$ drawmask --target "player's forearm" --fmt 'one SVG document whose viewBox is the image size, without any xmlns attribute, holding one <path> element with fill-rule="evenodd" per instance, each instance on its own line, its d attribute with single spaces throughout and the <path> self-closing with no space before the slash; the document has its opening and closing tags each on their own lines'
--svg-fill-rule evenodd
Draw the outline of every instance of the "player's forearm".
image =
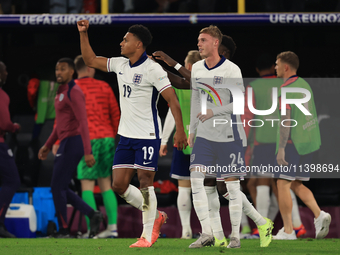
<svg viewBox="0 0 340 255">
<path fill-rule="evenodd" d="M 189 133 L 191 134 L 195 134 L 199 121 L 199 120 L 197 117 L 197 116 L 201 109 L 199 98 L 200 94 L 197 89 L 193 89 L 191 92 L 191 98 L 190 117 L 190 126 Z"/>
<path fill-rule="evenodd" d="M 230 104 L 223 106 L 217 107 L 212 109 L 214 116 L 218 116 L 228 114 L 232 114 L 233 112 L 233 103 L 230 103 Z"/>
<path fill-rule="evenodd" d="M 53 144 L 55 144 L 55 143 L 58 139 L 57 131 L 57 127 L 55 126 L 51 134 L 45 144 L 46 147 L 50 149 L 52 149 Z"/>
<path fill-rule="evenodd" d="M 93 63 L 96 58 L 96 55 L 93 50 L 89 42 L 88 33 L 86 32 L 80 32 L 80 43 L 82 56 L 84 61 L 86 65 L 90 67 L 94 67 L 94 65 Z"/>
<path fill-rule="evenodd" d="M 290 111 L 291 110 L 287 109 L 287 114 L 282 116 L 281 117 L 281 124 L 283 120 L 284 122 L 285 120 L 285 126 L 281 125 L 280 126 L 280 136 L 279 145 L 279 149 L 282 148 L 284 149 L 285 148 L 289 137 L 290 131 L 290 121 L 287 119 L 290 119 Z"/>
<path fill-rule="evenodd" d="M 162 139 L 161 143 L 162 145 L 166 145 L 171 134 L 174 129 L 175 125 L 175 120 L 170 109 L 169 109 L 164 123 Z"/>
<path fill-rule="evenodd" d="M 8 105 L 7 105 L 4 103 L 0 103 L 0 131 L 15 133 L 19 128 L 20 127 L 16 124 L 12 123 L 11 119 L 10 118 L 10 114 L 8 109 Z"/>
<path fill-rule="evenodd" d="M 190 71 L 183 66 L 177 71 L 189 82 L 190 82 L 191 78 L 191 71 Z"/>
<path fill-rule="evenodd" d="M 171 102 L 168 102 L 172 113 L 175 120 L 176 128 L 177 131 L 183 130 L 184 131 L 183 121 L 182 118 L 182 114 L 181 112 L 179 103 L 176 97 L 173 98 L 169 101 Z"/>
<path fill-rule="evenodd" d="M 181 77 L 170 72 L 166 70 L 165 71 L 167 72 L 169 80 L 170 80 L 172 86 L 178 89 L 190 89 L 190 79 L 188 80 L 184 79 L 186 78 L 181 78 Z"/>
</svg>

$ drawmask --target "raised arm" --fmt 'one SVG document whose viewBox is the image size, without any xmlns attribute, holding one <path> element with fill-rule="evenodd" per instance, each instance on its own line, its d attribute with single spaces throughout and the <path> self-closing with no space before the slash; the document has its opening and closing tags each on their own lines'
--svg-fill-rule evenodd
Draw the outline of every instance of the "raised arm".
<svg viewBox="0 0 340 255">
<path fill-rule="evenodd" d="M 94 52 L 89 42 L 88 34 L 89 22 L 88 20 L 81 20 L 77 22 L 77 25 L 80 36 L 80 43 L 82 56 L 86 65 L 90 67 L 95 68 L 101 70 L 105 72 L 108 72 L 107 67 L 107 58 L 103 57 L 98 57 Z"/>
<path fill-rule="evenodd" d="M 178 70 L 178 71 L 184 78 L 184 79 L 168 71 L 165 71 L 168 73 L 168 77 L 175 88 L 182 89 L 190 89 L 190 86 L 191 72 L 184 67 L 182 65 Z M 164 61 L 167 65 L 171 67 L 175 67 L 179 63 L 162 51 L 157 51 L 152 54 L 155 58 L 155 59 Z"/>
</svg>

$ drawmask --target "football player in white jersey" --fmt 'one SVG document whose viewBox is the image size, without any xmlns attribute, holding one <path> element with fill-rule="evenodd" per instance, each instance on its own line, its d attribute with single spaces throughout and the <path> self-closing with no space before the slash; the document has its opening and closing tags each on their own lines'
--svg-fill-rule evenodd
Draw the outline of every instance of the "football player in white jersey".
<svg viewBox="0 0 340 255">
<path fill-rule="evenodd" d="M 217 170 L 219 165 L 221 170 L 215 172 L 218 178 L 224 178 L 229 194 L 229 203 L 230 219 L 232 226 L 231 241 L 227 248 L 240 248 L 239 231 L 241 218 L 242 206 L 247 207 L 252 205 L 248 202 L 247 204 L 242 201 L 247 200 L 245 196 L 240 190 L 239 178 L 245 176 L 244 165 L 244 151 L 243 147 L 246 143 L 245 133 L 239 115 L 234 115 L 232 106 L 233 98 L 229 89 L 218 86 L 221 84 L 231 83 L 238 87 L 241 91 L 244 91 L 241 72 L 239 68 L 233 63 L 218 54 L 218 48 L 222 38 L 222 34 L 218 28 L 214 26 L 210 26 L 201 30 L 198 39 L 198 46 L 201 56 L 205 59 L 194 63 L 191 75 L 192 93 L 191 118 L 190 127 L 189 144 L 193 149 L 191 157 L 190 175 L 194 206 L 202 227 L 202 234 L 198 240 L 189 246 L 191 248 L 199 248 L 205 246 L 212 245 L 214 241 L 209 219 L 208 199 L 203 184 L 206 173 L 209 174 L 209 168 Z M 265 239 L 261 240 L 261 247 L 267 247 L 271 241 L 272 222 L 259 216 L 254 220 L 260 229 L 266 230 Z M 234 125 L 214 125 L 216 119 L 221 119 L 223 118 Z M 207 110 L 206 114 L 199 112 L 205 96 L 207 103 Z M 218 105 L 213 98 L 208 98 L 214 93 L 219 100 Z M 194 145 L 194 139 L 196 135 L 196 140 Z"/>
<path fill-rule="evenodd" d="M 120 99 L 121 117 L 117 133 L 122 136 L 116 150 L 113 166 L 113 190 L 116 192 L 130 204 L 142 211 L 143 223 L 143 233 L 136 243 L 129 247 L 150 247 L 158 238 L 160 228 L 167 218 L 166 213 L 157 211 L 157 203 L 153 185 L 155 171 L 157 171 L 158 154 L 161 138 L 161 125 L 156 106 L 160 92 L 168 103 L 174 116 L 176 125 L 175 143 L 180 151 L 187 146 L 186 136 L 184 131 L 179 103 L 168 78 L 166 73 L 159 64 L 148 58 L 146 54 L 146 48 L 151 42 L 152 36 L 149 30 L 140 24 L 131 26 L 120 44 L 122 57 L 111 58 L 97 57 L 90 46 L 88 35 L 89 21 L 83 20 L 77 22 L 80 38 L 81 52 L 86 65 L 107 72 L 116 72 L 118 81 Z M 140 184 L 140 190 L 129 184 L 136 170 Z"/>
</svg>

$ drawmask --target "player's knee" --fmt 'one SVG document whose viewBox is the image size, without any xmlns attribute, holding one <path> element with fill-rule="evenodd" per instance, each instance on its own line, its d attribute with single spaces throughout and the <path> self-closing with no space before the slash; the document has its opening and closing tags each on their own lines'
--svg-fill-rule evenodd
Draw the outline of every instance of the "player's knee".
<svg viewBox="0 0 340 255">
<path fill-rule="evenodd" d="M 118 194 L 119 195 L 125 194 L 123 193 L 127 190 L 128 186 L 121 184 L 115 183 L 115 181 L 112 185 L 112 190 Z"/>
<path fill-rule="evenodd" d="M 142 179 L 138 182 L 140 182 L 140 188 L 146 188 L 150 186 L 153 186 L 153 181 L 146 178 Z"/>
<path fill-rule="evenodd" d="M 223 182 L 219 181 L 217 183 L 217 187 L 219 194 L 222 194 L 223 195 L 227 193 L 228 192 L 226 186 L 227 185 Z"/>
<path fill-rule="evenodd" d="M 302 182 L 298 182 L 294 181 L 295 182 L 292 182 L 291 188 L 295 194 L 298 194 L 300 190 L 303 185 Z"/>
<path fill-rule="evenodd" d="M 215 186 L 216 184 L 216 178 L 205 178 L 204 181 L 204 186 Z"/>
</svg>

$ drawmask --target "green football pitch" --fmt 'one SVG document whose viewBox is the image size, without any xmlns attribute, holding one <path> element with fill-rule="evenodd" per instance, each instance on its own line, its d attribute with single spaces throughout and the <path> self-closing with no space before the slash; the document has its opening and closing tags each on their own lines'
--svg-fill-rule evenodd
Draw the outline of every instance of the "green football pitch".
<svg viewBox="0 0 340 255">
<path fill-rule="evenodd" d="M 259 240 L 241 240 L 241 249 L 230 249 L 218 247 L 206 247 L 199 249 L 189 249 L 188 247 L 195 239 L 189 240 L 161 238 L 150 248 L 129 248 L 130 244 L 134 243 L 137 239 L 99 239 L 95 240 L 91 239 L 0 239 L 0 255 L 17 254 L 32 254 L 36 255 L 45 254 L 61 254 L 66 255 L 73 254 L 87 254 L 91 255 L 100 254 L 112 254 L 120 255 L 127 254 L 168 255 L 191 254 L 221 254 L 225 253 L 234 254 L 290 254 L 288 255 L 297 254 L 311 255 L 318 254 L 340 254 L 340 239 L 324 239 L 320 240 L 310 239 L 301 239 L 294 241 L 272 241 L 269 247 L 265 248 L 259 247 Z"/>
</svg>

